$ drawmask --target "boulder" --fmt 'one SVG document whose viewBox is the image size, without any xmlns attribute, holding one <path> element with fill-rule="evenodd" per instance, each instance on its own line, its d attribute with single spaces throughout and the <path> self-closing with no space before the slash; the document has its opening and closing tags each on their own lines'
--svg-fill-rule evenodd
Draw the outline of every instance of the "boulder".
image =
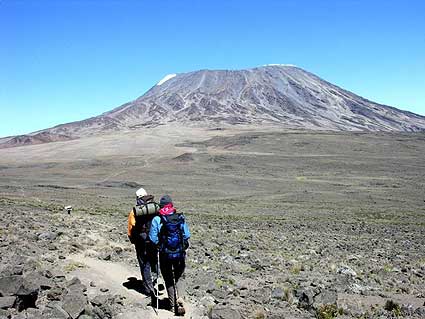
<svg viewBox="0 0 425 319">
<path fill-rule="evenodd" d="M 8 309 L 13 307 L 15 303 L 16 299 L 16 297 L 14 296 L 8 296 L 6 297 L 0 297 L 0 309 Z"/>
<path fill-rule="evenodd" d="M 53 286 L 54 288 L 54 284 L 52 280 L 44 276 L 42 272 L 36 271 L 30 273 L 25 276 L 25 280 L 32 283 L 38 287 L 43 290 L 47 290 L 52 288 Z"/>
<path fill-rule="evenodd" d="M 68 294 L 64 296 L 62 308 L 70 315 L 70 317 L 74 319 L 79 317 L 84 311 L 85 308 L 87 304 L 87 298 L 82 292 L 80 293 L 68 293 Z"/>
<path fill-rule="evenodd" d="M 29 281 L 25 279 L 24 279 L 21 286 L 20 287 L 16 294 L 17 298 L 16 300 L 15 307 L 18 311 L 22 311 L 28 308 L 35 308 L 36 306 L 36 302 L 38 298 L 39 289 L 38 285 Z"/>
<path fill-rule="evenodd" d="M 62 308 L 58 303 L 54 302 L 55 303 L 49 303 L 46 308 L 43 312 L 43 318 L 50 319 L 69 319 L 70 317 L 68 313 L 63 309 Z"/>
<path fill-rule="evenodd" d="M 238 310 L 227 306 L 216 306 L 212 308 L 210 318 L 213 319 L 242 319 L 241 315 Z"/>
<path fill-rule="evenodd" d="M 73 277 L 70 281 L 67 282 L 66 287 L 68 291 L 68 293 L 72 294 L 75 293 L 82 293 L 86 291 L 87 289 L 87 287 L 83 284 L 81 282 L 77 277 Z"/>
<path fill-rule="evenodd" d="M 0 292 L 2 296 L 11 296 L 16 295 L 18 291 L 21 287 L 23 284 L 23 277 L 18 275 L 10 275 L 12 276 L 1 277 L 0 280 Z"/>
</svg>

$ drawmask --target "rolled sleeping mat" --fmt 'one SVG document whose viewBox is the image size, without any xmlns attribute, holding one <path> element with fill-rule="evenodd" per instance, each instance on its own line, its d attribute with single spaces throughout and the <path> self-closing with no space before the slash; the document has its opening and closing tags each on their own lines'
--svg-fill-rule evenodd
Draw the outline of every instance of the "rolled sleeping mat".
<svg viewBox="0 0 425 319">
<path fill-rule="evenodd" d="M 149 215 L 153 215 L 158 213 L 160 209 L 160 207 L 158 203 L 153 202 L 149 202 L 149 203 L 139 206 L 133 207 L 133 211 L 135 215 L 136 216 Z"/>
</svg>

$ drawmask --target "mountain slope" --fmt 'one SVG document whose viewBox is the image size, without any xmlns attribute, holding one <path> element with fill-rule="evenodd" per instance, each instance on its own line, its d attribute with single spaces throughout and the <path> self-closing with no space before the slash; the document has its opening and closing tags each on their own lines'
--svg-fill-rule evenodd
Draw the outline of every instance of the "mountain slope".
<svg viewBox="0 0 425 319">
<path fill-rule="evenodd" d="M 35 133 L 47 132 L 52 136 L 77 138 L 109 131 L 115 131 L 160 125 L 172 122 L 195 126 L 272 123 L 288 128 L 354 131 L 425 131 L 425 117 L 391 107 L 375 103 L 336 86 L 298 67 L 287 65 L 269 65 L 252 69 L 232 71 L 226 70 L 204 70 L 180 74 L 172 74 L 167 76 L 142 96 L 135 100 L 96 117 L 81 121 L 61 125 Z"/>
</svg>

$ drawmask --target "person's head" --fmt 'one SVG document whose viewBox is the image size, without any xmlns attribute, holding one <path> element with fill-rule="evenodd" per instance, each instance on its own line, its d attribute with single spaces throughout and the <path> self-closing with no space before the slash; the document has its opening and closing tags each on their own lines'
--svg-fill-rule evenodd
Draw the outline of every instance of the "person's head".
<svg viewBox="0 0 425 319">
<path fill-rule="evenodd" d="M 160 202 L 160 207 L 163 207 L 168 204 L 172 204 L 172 200 L 170 196 L 169 195 L 165 195 L 161 197 Z"/>
<path fill-rule="evenodd" d="M 143 188 L 139 188 L 136 192 L 136 202 L 138 206 L 142 205 L 144 201 L 143 198 L 144 197 L 148 195 L 145 189 Z"/>
</svg>

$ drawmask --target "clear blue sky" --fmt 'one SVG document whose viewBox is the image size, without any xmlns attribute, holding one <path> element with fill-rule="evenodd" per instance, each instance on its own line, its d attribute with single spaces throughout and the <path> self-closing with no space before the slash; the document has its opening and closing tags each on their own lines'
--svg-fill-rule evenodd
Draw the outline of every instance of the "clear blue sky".
<svg viewBox="0 0 425 319">
<path fill-rule="evenodd" d="M 265 1 L 231 0 L 214 1 L 74 0 L 0 0 L 0 136 L 26 133 L 58 124 L 82 119 L 102 113 L 140 96 L 166 74 L 184 72 L 200 69 L 236 69 L 253 67 L 270 63 L 285 63 L 297 65 L 355 93 L 377 102 L 394 106 L 425 115 L 425 0 L 404 1 L 378 0 Z"/>
</svg>

